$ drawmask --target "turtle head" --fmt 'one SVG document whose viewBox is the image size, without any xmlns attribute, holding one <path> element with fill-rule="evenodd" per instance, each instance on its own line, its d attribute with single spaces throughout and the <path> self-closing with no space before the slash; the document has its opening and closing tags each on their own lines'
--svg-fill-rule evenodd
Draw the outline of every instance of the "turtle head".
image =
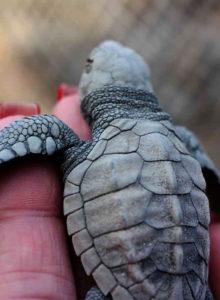
<svg viewBox="0 0 220 300">
<path fill-rule="evenodd" d="M 141 56 L 131 49 L 123 46 L 119 43 L 114 41 L 105 41 L 92 50 L 87 60 L 80 82 L 79 86 L 80 90 L 80 97 L 81 101 L 91 92 L 97 89 L 103 88 L 109 86 L 115 86 L 130 87 L 138 89 L 142 89 L 147 91 L 152 92 L 152 86 L 150 80 L 150 70 L 146 62 L 142 58 Z"/>
</svg>

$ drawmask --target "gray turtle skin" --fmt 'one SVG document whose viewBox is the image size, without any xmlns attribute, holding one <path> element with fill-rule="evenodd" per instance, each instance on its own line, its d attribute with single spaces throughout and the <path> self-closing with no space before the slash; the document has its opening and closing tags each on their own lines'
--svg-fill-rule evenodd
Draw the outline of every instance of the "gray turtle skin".
<svg viewBox="0 0 220 300">
<path fill-rule="evenodd" d="M 71 239 L 76 255 L 80 256 L 86 274 L 93 277 L 98 287 L 94 287 L 87 293 L 86 300 L 146 300 L 150 299 L 195 300 L 212 299 L 211 293 L 207 286 L 209 255 L 209 203 L 205 193 L 206 185 L 200 164 L 191 154 L 170 118 L 161 108 L 149 82 L 149 69 L 140 56 L 115 42 L 104 42 L 92 52 L 81 81 L 82 112 L 92 128 L 93 136 L 92 140 L 84 142 L 66 125 L 55 116 L 41 115 L 26 117 L 13 123 L 0 132 L 0 163 L 31 153 L 36 154 L 55 155 L 60 163 L 64 176 L 64 201 L 63 207 L 67 222 L 67 231 Z M 140 68 L 140 78 L 144 79 L 137 85 L 137 78 L 133 81 L 128 69 L 135 75 Z M 124 71 L 114 63 L 124 57 Z M 104 58 L 107 58 L 107 67 L 103 70 Z M 111 77 L 104 76 L 111 69 Z"/>
</svg>

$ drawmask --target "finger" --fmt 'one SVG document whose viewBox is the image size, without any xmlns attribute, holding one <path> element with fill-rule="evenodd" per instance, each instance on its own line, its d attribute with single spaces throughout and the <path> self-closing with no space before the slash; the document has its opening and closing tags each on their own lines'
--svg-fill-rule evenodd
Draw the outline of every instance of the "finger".
<svg viewBox="0 0 220 300">
<path fill-rule="evenodd" d="M 211 244 L 210 249 L 210 254 L 209 275 L 209 280 L 211 289 L 213 293 L 214 299 L 220 299 L 220 287 L 219 283 L 220 273 L 220 223 L 214 223 L 210 225 L 209 233 L 210 231 L 210 240 Z"/>
<path fill-rule="evenodd" d="M 83 118 L 81 114 L 79 97 L 78 93 L 75 93 L 75 94 L 68 96 L 63 97 L 62 100 L 57 103 L 51 113 L 55 115 L 63 121 L 75 131 L 75 132 L 81 139 L 86 140 L 91 139 L 91 130 L 87 123 Z"/>
<path fill-rule="evenodd" d="M 59 175 L 59 171 L 50 160 L 36 157 L 24 158 L 1 166 L 0 171 L 0 237 L 1 241 L 0 246 L 0 299 L 22 298 L 37 298 L 60 299 L 71 300 L 76 299 L 74 283 L 67 246 L 66 235 L 66 230 L 63 224 L 61 204 L 62 190 L 61 184 L 62 180 Z M 0 121 L 0 128 L 21 117 L 22 116 L 9 116 Z"/>
<path fill-rule="evenodd" d="M 0 118 L 3 118 L 8 116 L 19 115 L 28 116 L 41 113 L 40 112 L 40 107 L 38 104 L 32 103 L 21 104 L 17 103 L 0 103 Z"/>
<path fill-rule="evenodd" d="M 1 241 L 0 246 L 0 298 L 3 299 L 16 297 L 20 297 L 21 299 L 30 297 L 56 299 L 74 299 L 75 292 L 73 279 L 66 242 L 66 233 L 61 216 L 61 180 L 57 169 L 51 162 L 46 159 L 40 158 L 25 158 L 18 161 L 3 165 L 0 169 L 0 237 Z"/>
</svg>

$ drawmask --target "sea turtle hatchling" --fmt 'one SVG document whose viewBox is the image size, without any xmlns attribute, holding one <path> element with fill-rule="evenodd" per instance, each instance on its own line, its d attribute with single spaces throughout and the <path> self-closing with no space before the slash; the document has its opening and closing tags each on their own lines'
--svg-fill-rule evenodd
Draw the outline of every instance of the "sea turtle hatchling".
<svg viewBox="0 0 220 300">
<path fill-rule="evenodd" d="M 0 163 L 32 153 L 58 156 L 64 175 L 64 214 L 67 219 L 67 230 L 72 239 L 75 252 L 80 258 L 85 271 L 88 275 L 92 275 L 98 287 L 92 288 L 86 296 L 87 300 L 109 299 L 120 300 L 144 300 L 151 299 L 194 300 L 213 299 L 207 286 L 209 255 L 209 204 L 205 193 L 206 185 L 199 161 L 217 177 L 218 175 L 212 163 L 203 151 L 198 142 L 186 129 L 174 127 L 167 113 L 163 112 L 153 91 L 150 81 L 149 68 L 140 56 L 132 50 L 112 41 L 107 41 L 102 43 L 91 52 L 80 82 L 81 109 L 92 129 L 93 137 L 91 141 L 83 141 L 64 123 L 53 115 L 38 115 L 24 118 L 11 124 L 0 132 Z"/>
</svg>

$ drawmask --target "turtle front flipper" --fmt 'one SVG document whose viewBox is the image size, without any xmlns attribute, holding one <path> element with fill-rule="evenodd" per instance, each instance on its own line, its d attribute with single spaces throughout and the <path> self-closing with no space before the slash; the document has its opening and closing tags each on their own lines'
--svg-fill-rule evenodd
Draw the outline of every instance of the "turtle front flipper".
<svg viewBox="0 0 220 300">
<path fill-rule="evenodd" d="M 22 157 L 29 154 L 33 154 L 52 155 L 56 152 L 70 146 L 79 144 L 81 141 L 73 131 L 64 123 L 56 117 L 52 115 L 34 115 L 36 116 L 26 117 L 12 123 L 0 131 L 0 163 L 6 162 L 18 157 Z"/>
</svg>

